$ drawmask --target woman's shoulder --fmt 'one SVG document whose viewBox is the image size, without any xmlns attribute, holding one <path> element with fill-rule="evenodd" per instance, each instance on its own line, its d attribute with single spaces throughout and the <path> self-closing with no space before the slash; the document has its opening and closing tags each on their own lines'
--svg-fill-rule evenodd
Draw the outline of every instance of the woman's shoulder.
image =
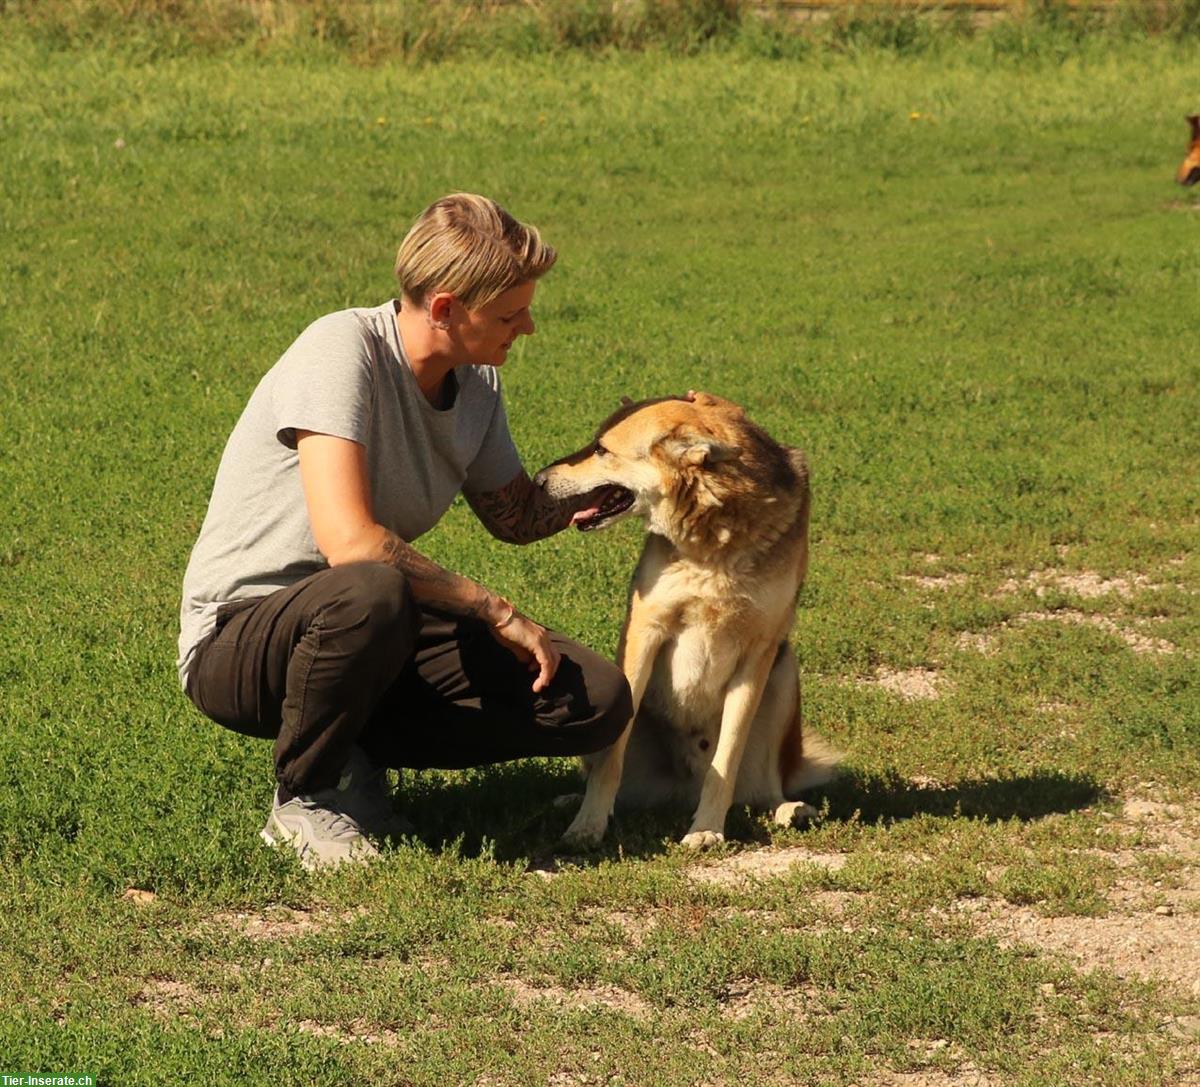
<svg viewBox="0 0 1200 1087">
<path fill-rule="evenodd" d="M 304 364 L 306 360 L 325 360 L 327 364 L 335 364 L 339 360 L 348 363 L 368 363 L 386 349 L 387 339 L 386 325 L 379 319 L 378 308 L 359 307 L 330 312 L 315 319 L 297 336 L 281 357 L 280 362 L 286 365 Z"/>
<path fill-rule="evenodd" d="M 381 338 L 386 333 L 386 324 L 380 315 L 384 307 L 354 307 L 326 313 L 312 321 L 301 334 L 299 339 L 340 337 L 346 339 L 364 340 Z"/>
</svg>

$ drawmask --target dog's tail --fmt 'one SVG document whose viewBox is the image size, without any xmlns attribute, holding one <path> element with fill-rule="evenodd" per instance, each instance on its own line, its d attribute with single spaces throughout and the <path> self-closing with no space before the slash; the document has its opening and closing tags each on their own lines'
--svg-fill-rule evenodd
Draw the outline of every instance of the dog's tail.
<svg viewBox="0 0 1200 1087">
<path fill-rule="evenodd" d="M 785 797 L 793 800 L 800 792 L 829 783 L 838 773 L 843 754 L 819 736 L 807 731 L 803 736 L 800 759 L 790 766 L 783 782 Z M 794 727 L 799 733 L 800 725 L 800 716 L 798 711 Z"/>
</svg>

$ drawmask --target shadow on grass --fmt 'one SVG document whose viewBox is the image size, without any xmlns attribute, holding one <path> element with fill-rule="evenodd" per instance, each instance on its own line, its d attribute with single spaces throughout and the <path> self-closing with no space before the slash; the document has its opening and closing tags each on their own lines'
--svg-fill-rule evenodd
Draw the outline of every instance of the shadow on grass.
<svg viewBox="0 0 1200 1087">
<path fill-rule="evenodd" d="M 1028 773 L 969 779 L 950 784 L 913 782 L 894 772 L 879 774 L 848 772 L 823 791 L 829 806 L 829 818 L 843 820 L 857 819 L 865 824 L 887 823 L 923 815 L 1002 821 L 1014 819 L 1030 821 L 1091 806 L 1108 796 L 1102 786 L 1090 775 L 1052 770 L 1037 770 Z"/>
<path fill-rule="evenodd" d="M 459 774 L 405 775 L 403 807 L 419 829 L 419 837 L 435 850 L 453 845 L 468 857 L 488 851 L 500 861 L 510 861 L 530 857 L 542 865 L 559 852 L 556 843 L 574 815 L 576 806 L 557 807 L 554 798 L 580 790 L 581 782 L 571 768 L 534 761 L 484 768 Z M 1026 822 L 1086 808 L 1107 798 L 1106 790 L 1090 775 L 1048 769 L 944 784 L 915 783 L 895 772 L 873 773 L 849 771 L 808 800 L 826 811 L 825 820 L 883 826 L 920 816 L 1001 822 L 1014 819 Z M 619 812 L 602 846 L 590 854 L 568 858 L 573 863 L 596 864 L 625 857 L 647 857 L 664 854 L 687 830 L 691 812 L 656 810 L 644 812 Z M 726 829 L 730 841 L 770 843 L 770 826 L 743 807 L 730 811 Z"/>
</svg>

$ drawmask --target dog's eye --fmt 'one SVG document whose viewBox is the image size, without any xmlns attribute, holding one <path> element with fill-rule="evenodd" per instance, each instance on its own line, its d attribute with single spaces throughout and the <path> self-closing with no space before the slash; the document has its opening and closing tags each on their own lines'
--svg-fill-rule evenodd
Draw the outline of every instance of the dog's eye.
<svg viewBox="0 0 1200 1087">
<path fill-rule="evenodd" d="M 595 455 L 598 457 L 604 457 L 609 455 L 609 451 L 601 443 L 597 442 L 595 448 Z"/>
</svg>

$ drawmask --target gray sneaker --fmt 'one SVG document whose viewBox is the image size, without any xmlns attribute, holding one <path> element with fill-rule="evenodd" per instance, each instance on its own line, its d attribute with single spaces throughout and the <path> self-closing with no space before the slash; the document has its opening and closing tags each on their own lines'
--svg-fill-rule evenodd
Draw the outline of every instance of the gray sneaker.
<svg viewBox="0 0 1200 1087">
<path fill-rule="evenodd" d="M 303 866 L 310 871 L 323 866 L 333 867 L 348 861 L 363 862 L 379 855 L 378 850 L 366 837 L 361 826 L 340 807 L 338 790 L 327 789 L 305 796 L 299 796 L 280 804 L 277 792 L 271 813 L 260 835 L 264 841 L 273 846 L 287 845 L 296 852 Z"/>
<path fill-rule="evenodd" d="M 388 787 L 385 767 L 376 767 L 360 747 L 354 746 L 336 789 L 338 808 L 352 818 L 369 834 L 378 838 L 399 837 L 415 833 L 412 824 L 395 810 Z"/>
</svg>

